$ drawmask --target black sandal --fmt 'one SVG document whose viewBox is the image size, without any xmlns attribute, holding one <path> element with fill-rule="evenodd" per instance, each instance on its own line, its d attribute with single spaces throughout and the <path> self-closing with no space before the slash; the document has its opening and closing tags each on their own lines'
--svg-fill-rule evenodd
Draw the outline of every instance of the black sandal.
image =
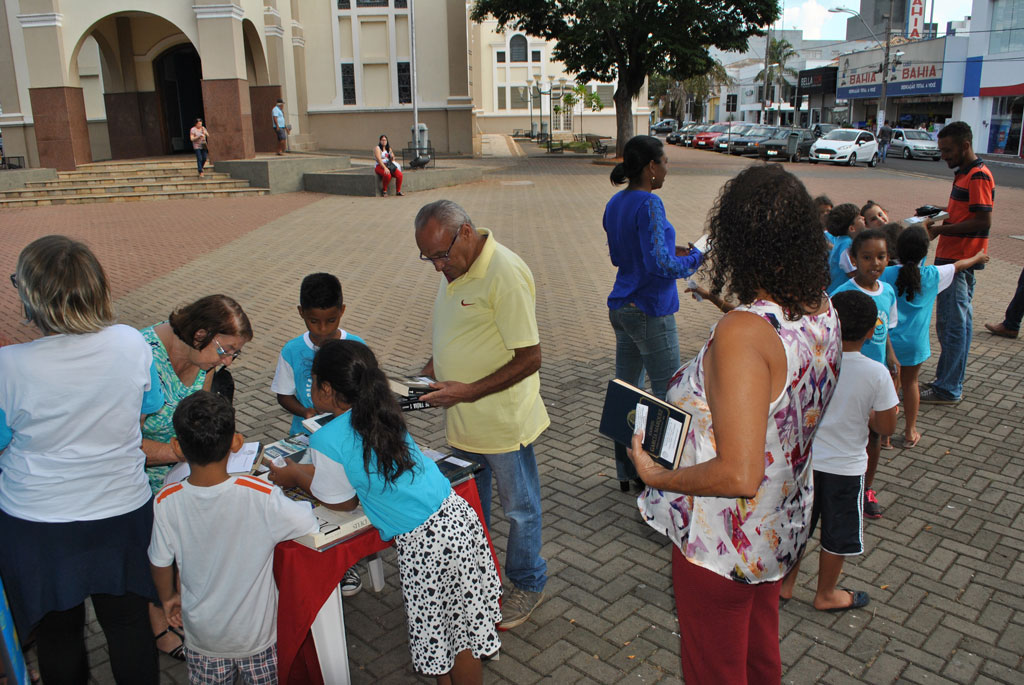
<svg viewBox="0 0 1024 685">
<path fill-rule="evenodd" d="M 157 649 L 160 653 L 181 661 L 187 660 L 184 653 L 184 634 L 180 631 L 172 626 L 168 626 L 168 628 L 154 637 L 155 642 L 170 632 L 179 637 L 182 641 L 176 647 L 168 651 Z"/>
</svg>

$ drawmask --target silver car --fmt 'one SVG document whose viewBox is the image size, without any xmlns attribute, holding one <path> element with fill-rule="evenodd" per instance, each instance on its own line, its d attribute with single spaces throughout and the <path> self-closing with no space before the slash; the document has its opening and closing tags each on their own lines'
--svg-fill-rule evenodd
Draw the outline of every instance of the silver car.
<svg viewBox="0 0 1024 685">
<path fill-rule="evenodd" d="M 932 139 L 926 130 L 895 128 L 893 132 L 887 156 L 901 155 L 904 159 L 926 158 L 936 161 L 940 159 L 940 153 L 937 146 L 937 142 Z"/>
</svg>

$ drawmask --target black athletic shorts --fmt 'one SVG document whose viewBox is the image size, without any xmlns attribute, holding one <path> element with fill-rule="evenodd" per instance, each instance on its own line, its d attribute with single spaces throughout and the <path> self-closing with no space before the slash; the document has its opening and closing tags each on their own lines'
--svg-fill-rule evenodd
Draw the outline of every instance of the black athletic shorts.
<svg viewBox="0 0 1024 685">
<path fill-rule="evenodd" d="M 863 553 L 863 514 L 864 476 L 844 476 L 813 470 L 814 492 L 813 508 L 809 536 L 813 534 L 820 517 L 821 520 L 821 548 L 832 554 L 843 556 L 855 556 Z"/>
</svg>

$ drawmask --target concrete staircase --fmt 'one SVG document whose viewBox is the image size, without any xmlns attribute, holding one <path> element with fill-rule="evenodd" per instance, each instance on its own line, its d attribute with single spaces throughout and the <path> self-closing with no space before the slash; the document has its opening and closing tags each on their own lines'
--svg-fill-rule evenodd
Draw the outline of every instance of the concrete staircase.
<svg viewBox="0 0 1024 685">
<path fill-rule="evenodd" d="M 194 157 L 177 157 L 142 160 L 123 160 L 85 164 L 70 172 L 59 172 L 56 180 L 25 183 L 24 188 L 0 192 L 0 208 L 86 203 L 249 196 L 267 194 L 265 189 L 250 187 L 249 181 L 233 179 L 227 173 L 217 173 L 211 164 L 207 164 L 203 178 L 198 178 Z"/>
</svg>

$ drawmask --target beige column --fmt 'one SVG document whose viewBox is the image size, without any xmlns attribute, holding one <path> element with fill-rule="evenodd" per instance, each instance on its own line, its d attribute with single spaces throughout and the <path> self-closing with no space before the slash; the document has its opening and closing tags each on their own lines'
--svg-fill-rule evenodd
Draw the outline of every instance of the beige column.
<svg viewBox="0 0 1024 685">
<path fill-rule="evenodd" d="M 26 57 L 29 73 L 29 93 L 40 165 L 65 170 L 74 170 L 78 164 L 91 162 L 91 152 L 83 91 L 77 84 L 77 74 L 69 74 L 67 57 L 62 34 L 63 18 L 59 0 L 20 0 L 20 12 L 17 16 L 23 31 Z"/>
<path fill-rule="evenodd" d="M 244 11 L 237 3 L 208 0 L 194 0 L 193 8 L 196 16 L 199 36 L 197 48 L 201 57 L 203 70 L 202 93 L 207 125 L 211 132 L 209 146 L 212 159 L 244 159 L 255 157 L 251 103 L 245 63 L 242 23 Z"/>
<path fill-rule="evenodd" d="M 468 23 L 466 2 L 458 0 L 446 0 L 445 4 L 447 15 L 448 78 L 449 90 L 447 101 L 447 120 L 448 148 L 451 153 L 473 154 L 473 138 L 472 133 L 474 129 L 472 97 L 469 92 L 469 78 L 468 71 L 469 63 L 467 29 Z"/>
<path fill-rule="evenodd" d="M 304 30 L 296 19 L 292 26 L 292 39 L 294 82 L 296 97 L 295 107 L 297 122 L 296 130 L 303 135 L 309 131 L 308 116 L 308 96 L 306 74 Z"/>
</svg>

